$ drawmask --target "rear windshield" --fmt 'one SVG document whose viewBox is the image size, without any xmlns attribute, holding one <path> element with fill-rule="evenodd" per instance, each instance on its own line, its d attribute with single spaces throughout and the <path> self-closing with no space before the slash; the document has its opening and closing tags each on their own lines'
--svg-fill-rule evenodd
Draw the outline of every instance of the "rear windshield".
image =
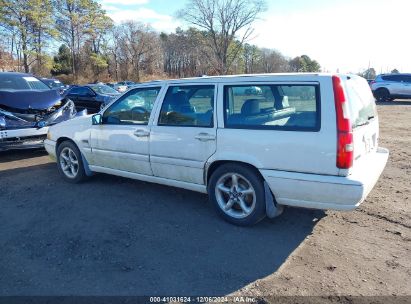
<svg viewBox="0 0 411 304">
<path fill-rule="evenodd" d="M 44 83 L 38 79 L 32 76 L 27 75 L 4 74 L 0 74 L 0 90 L 17 90 L 15 91 L 24 90 L 50 90 L 50 88 Z"/>
<path fill-rule="evenodd" d="M 368 84 L 366 80 L 362 78 L 358 77 L 352 77 L 347 82 L 347 91 L 349 103 L 348 104 L 350 113 L 350 117 L 352 122 L 352 129 L 362 125 L 367 124 L 371 120 L 377 116 L 375 101 L 374 97 Z"/>
<path fill-rule="evenodd" d="M 43 79 L 43 82 L 47 84 L 50 88 L 59 88 L 64 87 L 64 84 L 57 80 L 47 80 Z"/>
<path fill-rule="evenodd" d="M 110 87 L 106 85 L 90 85 L 90 86 L 93 90 L 99 94 L 101 94 L 106 95 L 104 94 L 113 95 L 117 95 L 118 93 L 117 91 Z"/>
</svg>

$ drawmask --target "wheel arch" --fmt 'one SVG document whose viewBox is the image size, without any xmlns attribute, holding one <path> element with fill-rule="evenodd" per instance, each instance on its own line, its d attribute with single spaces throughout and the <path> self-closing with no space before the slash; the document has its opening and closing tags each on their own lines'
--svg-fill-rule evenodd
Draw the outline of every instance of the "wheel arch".
<svg viewBox="0 0 411 304">
<path fill-rule="evenodd" d="M 378 93 L 376 92 L 380 91 L 384 91 L 388 92 L 389 95 L 391 95 L 391 94 L 390 90 L 386 87 L 380 87 L 378 88 L 374 91 L 377 95 Z"/>
<path fill-rule="evenodd" d="M 216 159 L 212 161 L 211 161 L 206 164 L 206 166 L 204 174 L 205 185 L 208 186 L 209 182 L 210 179 L 213 173 L 220 167 L 225 164 L 231 163 L 235 164 L 239 164 L 247 167 L 254 171 L 264 182 L 264 179 L 258 168 L 255 164 L 252 163 L 244 160 L 224 159 Z"/>
</svg>

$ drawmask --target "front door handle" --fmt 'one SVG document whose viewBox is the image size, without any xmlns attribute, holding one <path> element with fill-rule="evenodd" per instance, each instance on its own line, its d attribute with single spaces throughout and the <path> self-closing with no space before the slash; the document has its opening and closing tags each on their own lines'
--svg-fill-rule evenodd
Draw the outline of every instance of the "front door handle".
<svg viewBox="0 0 411 304">
<path fill-rule="evenodd" d="M 150 132 L 142 129 L 137 129 L 134 133 L 135 136 L 138 137 L 148 137 L 150 134 Z"/>
<path fill-rule="evenodd" d="M 195 136 L 195 140 L 196 139 L 203 142 L 210 141 L 214 141 L 216 139 L 215 135 L 213 135 L 206 133 L 199 133 L 199 134 Z"/>
</svg>

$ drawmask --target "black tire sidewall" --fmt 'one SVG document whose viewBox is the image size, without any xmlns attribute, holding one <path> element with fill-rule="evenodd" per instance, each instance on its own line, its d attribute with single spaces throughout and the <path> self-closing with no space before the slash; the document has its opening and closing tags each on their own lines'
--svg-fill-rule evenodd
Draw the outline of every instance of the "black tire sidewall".
<svg viewBox="0 0 411 304">
<path fill-rule="evenodd" d="M 58 170 L 61 175 L 64 179 L 66 181 L 70 183 L 79 183 L 83 181 L 87 178 L 85 171 L 81 153 L 78 148 L 73 142 L 69 141 L 64 141 L 58 146 L 57 151 L 57 164 Z M 67 147 L 71 149 L 72 149 L 74 153 L 75 153 L 78 160 L 79 165 L 79 169 L 76 177 L 74 178 L 70 178 L 66 176 L 61 167 L 60 162 L 60 155 L 62 150 Z"/>
<path fill-rule="evenodd" d="M 221 166 L 212 174 L 208 184 L 208 191 L 209 199 L 220 216 L 230 223 L 241 226 L 250 226 L 255 224 L 262 220 L 266 215 L 265 197 L 264 184 L 263 180 L 256 170 L 245 165 L 229 163 Z M 234 218 L 225 213 L 220 207 L 215 196 L 215 189 L 218 179 L 223 175 L 229 172 L 238 173 L 246 178 L 252 185 L 255 191 L 256 197 L 256 206 L 252 213 L 247 217 L 240 219 Z"/>
<path fill-rule="evenodd" d="M 383 88 L 379 88 L 381 89 L 377 89 L 376 94 L 376 96 L 377 100 L 382 102 L 387 101 L 390 99 L 390 94 L 388 90 L 389 89 Z"/>
</svg>

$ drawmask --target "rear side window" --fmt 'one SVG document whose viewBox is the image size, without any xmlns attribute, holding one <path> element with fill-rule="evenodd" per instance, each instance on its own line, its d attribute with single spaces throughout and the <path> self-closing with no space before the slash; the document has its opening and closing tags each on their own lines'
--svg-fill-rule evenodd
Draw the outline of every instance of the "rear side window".
<svg viewBox="0 0 411 304">
<path fill-rule="evenodd" d="M 386 76 L 382 76 L 382 79 L 386 81 L 389 81 L 402 82 L 406 81 L 406 76 L 400 75 L 388 75 Z"/>
<path fill-rule="evenodd" d="M 68 94 L 80 94 L 82 89 L 81 87 L 75 87 L 71 88 Z"/>
<path fill-rule="evenodd" d="M 352 125 L 352 129 L 367 123 L 370 120 L 377 116 L 376 106 L 375 103 L 375 99 L 367 82 L 364 78 L 351 78 L 347 81 L 347 85 L 348 103 Z"/>
<path fill-rule="evenodd" d="M 230 128 L 287 130 L 316 131 L 320 130 L 320 118 L 319 85 L 279 85 L 265 84 L 263 85 L 255 85 L 225 86 L 224 93 L 225 119 L 225 127 Z"/>
<path fill-rule="evenodd" d="M 213 127 L 214 99 L 215 90 L 213 86 L 171 86 L 168 90 L 164 99 L 161 110 L 158 125 L 194 127 Z"/>
</svg>

